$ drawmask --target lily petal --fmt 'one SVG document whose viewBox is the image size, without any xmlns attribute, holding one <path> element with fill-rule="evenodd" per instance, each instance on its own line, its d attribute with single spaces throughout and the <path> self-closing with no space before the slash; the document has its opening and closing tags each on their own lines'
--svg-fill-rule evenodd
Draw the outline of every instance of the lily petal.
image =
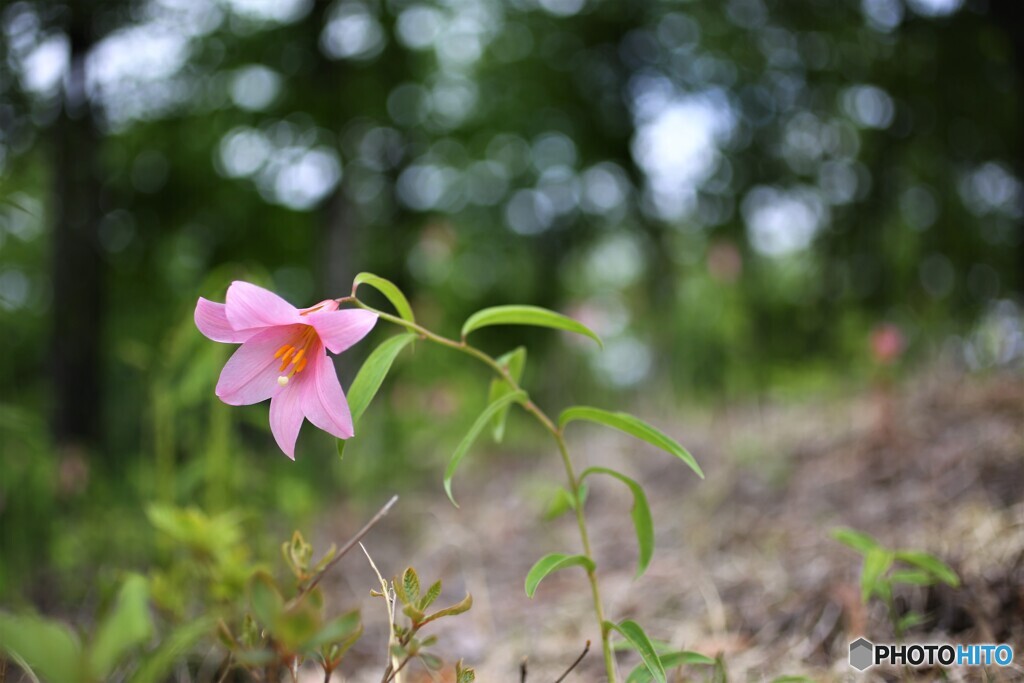
<svg viewBox="0 0 1024 683">
<path fill-rule="evenodd" d="M 197 303 L 194 315 L 194 320 L 197 327 L 202 334 L 213 341 L 228 343 L 241 343 L 246 341 L 254 335 L 256 331 L 236 331 L 229 322 L 226 315 L 226 306 L 200 297 Z"/>
<path fill-rule="evenodd" d="M 297 438 L 303 422 L 302 403 L 302 387 L 298 385 L 286 387 L 272 398 L 270 408 L 270 422 L 271 430 L 278 445 L 285 454 L 291 459 L 295 459 L 294 451 Z"/>
<path fill-rule="evenodd" d="M 274 354 L 279 347 L 293 338 L 296 333 L 294 326 L 282 326 L 258 332 L 242 345 L 231 357 L 222 370 L 216 389 L 216 394 L 224 402 L 230 405 L 247 405 L 260 402 L 272 396 L 281 388 L 278 382 L 280 360 L 274 358 Z"/>
<path fill-rule="evenodd" d="M 289 325 L 301 322 L 298 310 L 279 296 L 261 287 L 242 281 L 235 281 L 229 286 L 226 297 L 226 315 L 229 322 L 236 331 L 264 328 L 282 325 Z"/>
<path fill-rule="evenodd" d="M 318 428 L 342 439 L 352 438 L 354 432 L 350 410 L 338 379 L 333 362 L 326 354 L 322 346 L 318 346 L 310 356 L 309 365 L 302 374 L 309 374 L 298 388 L 302 390 L 302 410 L 306 417 Z"/>
<path fill-rule="evenodd" d="M 305 316 L 309 324 L 313 326 L 325 346 L 333 353 L 338 354 L 352 346 L 368 334 L 374 326 L 377 320 L 377 314 L 364 310 L 338 310 L 334 311 L 312 313 Z"/>
</svg>

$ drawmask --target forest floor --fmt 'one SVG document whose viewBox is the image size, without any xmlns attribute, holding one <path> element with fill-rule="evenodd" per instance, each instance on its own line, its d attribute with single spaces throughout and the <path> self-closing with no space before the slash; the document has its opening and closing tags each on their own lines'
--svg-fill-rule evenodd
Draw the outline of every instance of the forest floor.
<svg viewBox="0 0 1024 683">
<path fill-rule="evenodd" d="M 1024 473 L 1024 382 L 1019 375 L 982 378 L 932 374 L 895 389 L 796 404 L 763 402 L 700 415 L 647 413 L 646 417 L 680 439 L 700 461 L 708 477 L 702 482 L 672 457 L 610 431 L 581 428 L 571 444 L 579 464 L 615 466 L 642 483 L 648 492 L 656 526 L 656 551 L 647 573 L 635 580 L 636 551 L 628 490 L 615 482 L 594 482 L 586 506 L 607 615 L 638 620 L 650 636 L 673 646 L 723 658 L 731 681 L 771 681 L 784 674 L 823 681 L 862 680 L 1024 681 Z M 368 537 L 367 548 L 387 577 L 413 561 L 425 582 L 441 576 L 446 586 L 440 602 L 454 602 L 471 591 L 475 604 L 469 613 L 438 625 L 438 651 L 448 662 L 461 657 L 477 669 L 479 681 L 520 681 L 520 661 L 527 656 L 529 683 L 553 683 L 591 640 L 592 650 L 566 681 L 603 681 L 602 657 L 586 580 L 578 569 L 550 575 L 532 600 L 524 596 L 523 581 L 530 566 L 545 553 L 578 551 L 575 525 L 568 516 L 545 521 L 542 502 L 563 477 L 559 460 L 505 452 L 483 466 L 465 468 L 456 484 L 461 509 L 452 508 L 440 490 L 403 498 L 398 509 Z M 832 539 L 829 532 L 840 525 L 867 532 L 889 547 L 930 551 L 951 565 L 961 576 L 962 587 L 917 587 L 897 593 L 897 611 L 912 609 L 929 617 L 906 636 L 907 642 L 949 643 L 1006 642 L 1014 647 L 1019 659 L 1012 667 L 923 669 L 911 673 L 876 668 L 857 676 L 847 663 L 848 643 L 862 635 L 875 642 L 892 642 L 893 634 L 883 605 L 859 603 L 859 555 Z M 346 557 L 343 571 L 331 581 L 331 599 L 362 602 L 368 633 L 352 656 L 350 681 L 379 681 L 386 620 L 383 602 L 366 596 L 375 581 L 363 557 Z M 669 680 L 710 680 L 710 667 L 687 667 Z M 357 525 L 354 521 L 323 531 L 341 540 Z M 447 674 L 434 679 L 415 668 L 405 681 L 452 680 Z M 623 674 L 636 665 L 636 654 L 619 655 Z"/>
</svg>

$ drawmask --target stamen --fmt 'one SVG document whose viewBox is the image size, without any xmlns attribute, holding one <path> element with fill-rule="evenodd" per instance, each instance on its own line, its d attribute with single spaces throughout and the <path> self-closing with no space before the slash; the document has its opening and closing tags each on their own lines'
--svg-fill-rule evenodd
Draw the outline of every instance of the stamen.
<svg viewBox="0 0 1024 683">
<path fill-rule="evenodd" d="M 284 374 L 290 365 L 291 372 L 278 376 L 278 384 L 283 387 L 289 383 L 291 377 L 305 369 L 308 363 L 306 352 L 311 343 L 316 339 L 316 330 L 311 326 L 306 326 L 294 344 L 283 344 L 276 352 L 273 358 L 282 360 L 278 371 Z"/>
</svg>

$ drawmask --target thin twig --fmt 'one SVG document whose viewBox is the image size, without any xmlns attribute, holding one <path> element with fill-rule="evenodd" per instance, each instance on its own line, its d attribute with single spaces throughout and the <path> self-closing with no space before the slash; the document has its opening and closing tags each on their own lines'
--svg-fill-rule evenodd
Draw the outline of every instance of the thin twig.
<svg viewBox="0 0 1024 683">
<path fill-rule="evenodd" d="M 229 651 L 223 662 L 222 667 L 222 673 L 218 679 L 217 683 L 224 683 L 228 675 L 231 670 L 231 666 L 233 658 L 233 652 Z"/>
<path fill-rule="evenodd" d="M 302 598 L 316 587 L 327 572 L 335 566 L 346 553 L 356 546 L 359 542 L 390 510 L 398 500 L 399 496 L 395 495 L 347 542 L 313 579 L 301 589 L 295 597 L 286 605 L 286 609 L 295 606 Z"/>
<path fill-rule="evenodd" d="M 521 673 L 520 683 L 526 683 L 527 677 L 527 668 L 528 660 L 526 656 L 524 656 L 521 661 L 520 666 L 520 675 Z"/>
<path fill-rule="evenodd" d="M 406 657 L 392 673 L 384 681 L 389 681 L 396 680 L 398 675 L 402 670 L 412 659 L 412 655 L 407 655 Z"/>
<path fill-rule="evenodd" d="M 387 681 L 394 670 L 397 659 L 392 655 L 391 650 L 392 644 L 397 642 L 394 630 L 394 599 L 389 585 L 382 575 L 363 544 L 359 542 L 359 545 L 380 582 L 382 589 L 381 594 L 385 601 L 388 617 L 389 632 L 388 647 L 388 665 L 385 671 L 383 681 Z"/>
<path fill-rule="evenodd" d="M 591 641 L 587 640 L 583 651 L 578 657 L 558 679 L 553 683 L 561 683 L 580 663 L 588 653 L 591 645 Z"/>
</svg>

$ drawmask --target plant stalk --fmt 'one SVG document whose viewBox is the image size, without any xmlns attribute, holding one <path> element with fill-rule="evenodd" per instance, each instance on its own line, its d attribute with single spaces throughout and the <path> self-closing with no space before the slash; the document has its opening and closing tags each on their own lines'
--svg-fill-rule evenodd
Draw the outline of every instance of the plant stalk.
<svg viewBox="0 0 1024 683">
<path fill-rule="evenodd" d="M 503 366 L 488 354 L 469 345 L 464 339 L 457 341 L 437 334 L 417 324 L 366 305 L 354 296 L 338 299 L 338 303 L 350 303 L 360 308 L 374 313 L 382 319 L 402 327 L 416 334 L 421 338 L 472 356 L 488 366 L 511 386 L 513 391 L 523 390 Z M 592 561 L 594 560 L 580 494 L 580 484 L 567 449 L 562 430 L 531 400 L 527 400 L 522 406 L 552 435 L 557 445 L 575 503 L 574 507 L 584 556 Z M 594 570 L 586 570 L 591 590 L 594 612 L 599 624 L 604 660 L 609 683 L 617 683 L 617 677 L 614 654 L 612 650 L 598 581 Z"/>
</svg>

